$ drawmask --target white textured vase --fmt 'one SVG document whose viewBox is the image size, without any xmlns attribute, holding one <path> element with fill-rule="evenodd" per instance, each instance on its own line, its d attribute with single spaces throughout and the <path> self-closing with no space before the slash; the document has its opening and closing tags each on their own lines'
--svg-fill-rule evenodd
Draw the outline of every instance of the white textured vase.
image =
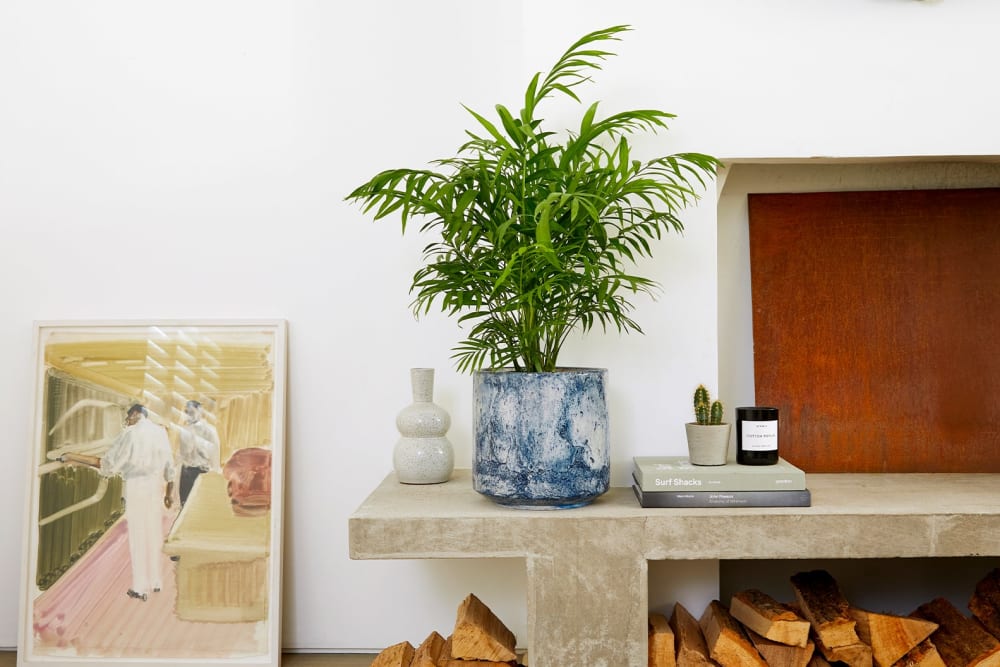
<svg viewBox="0 0 1000 667">
<path fill-rule="evenodd" d="M 410 484 L 432 484 L 448 481 L 454 469 L 454 454 L 452 445 L 446 436 L 451 423 L 450 415 L 446 410 L 433 402 L 434 368 L 414 368 L 410 370 L 413 402 L 397 414 L 396 425 L 401 435 L 394 448 L 393 464 L 399 482 Z"/>
</svg>

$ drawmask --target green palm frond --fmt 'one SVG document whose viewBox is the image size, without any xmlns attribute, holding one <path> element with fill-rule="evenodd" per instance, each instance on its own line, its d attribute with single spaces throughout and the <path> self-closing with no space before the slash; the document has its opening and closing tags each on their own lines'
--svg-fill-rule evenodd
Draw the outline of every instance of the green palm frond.
<svg viewBox="0 0 1000 667">
<path fill-rule="evenodd" d="M 548 72 L 534 75 L 525 91 L 523 107 L 517 115 L 497 104 L 495 120 L 465 107 L 477 124 L 455 156 L 439 159 L 428 169 L 392 169 L 380 172 L 346 196 L 374 218 L 399 217 L 404 231 L 411 218 L 420 218 L 420 230 L 440 237 L 424 248 L 425 265 L 415 273 L 411 287 L 413 311 L 420 316 L 436 306 L 467 328 L 467 337 L 452 349 L 458 370 L 473 371 L 486 365 L 534 371 L 553 371 L 560 349 L 570 332 L 600 327 L 625 332 L 642 332 L 631 316 L 630 294 L 655 295 L 659 285 L 649 279 L 627 273 L 626 267 L 652 252 L 651 242 L 667 232 L 684 230 L 678 214 L 695 201 L 721 163 L 715 158 L 701 153 L 681 153 L 640 161 L 632 156 L 629 138 L 635 134 L 667 130 L 673 114 L 653 109 L 630 110 L 599 118 L 597 102 L 587 106 L 578 126 L 559 141 L 557 133 L 544 129 L 536 111 L 544 100 L 558 93 L 579 102 L 577 91 L 612 53 L 599 47 L 608 41 L 617 41 L 629 26 L 615 26 L 589 33 L 572 45 Z"/>
</svg>

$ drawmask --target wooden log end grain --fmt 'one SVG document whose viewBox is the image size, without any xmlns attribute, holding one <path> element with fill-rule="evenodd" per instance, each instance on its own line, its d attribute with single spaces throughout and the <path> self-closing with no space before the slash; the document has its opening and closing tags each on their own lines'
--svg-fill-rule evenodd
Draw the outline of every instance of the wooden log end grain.
<svg viewBox="0 0 1000 667">
<path fill-rule="evenodd" d="M 761 656 L 770 667 L 807 667 L 815 652 L 815 647 L 812 641 L 808 639 L 804 646 L 791 645 L 769 639 L 747 628 L 747 634 Z"/>
<path fill-rule="evenodd" d="M 910 615 L 936 623 L 940 626 L 931 634 L 930 638 L 945 663 L 950 666 L 954 665 L 962 667 L 1000 667 L 1000 641 L 984 629 L 980 623 L 964 615 L 947 599 L 939 597 L 921 605 Z"/>
<path fill-rule="evenodd" d="M 879 667 L 890 667 L 932 634 L 938 628 L 937 624 L 923 619 L 878 613 L 852 607 L 850 613 L 857 623 L 856 629 L 862 641 L 871 647 L 875 664 Z"/>
<path fill-rule="evenodd" d="M 716 663 L 710 658 L 709 653 L 702 630 L 697 621 L 681 603 L 676 603 L 668 623 L 675 634 L 676 662 L 677 667 L 715 667 Z"/>
<path fill-rule="evenodd" d="M 662 613 L 649 613 L 648 622 L 648 667 L 676 667 L 675 644 L 675 636 L 667 618 Z"/>
<path fill-rule="evenodd" d="M 1000 567 L 993 570 L 977 583 L 973 594 L 968 604 L 970 610 L 977 620 L 995 637 L 1000 639 Z"/>
<path fill-rule="evenodd" d="M 370 667 L 410 667 L 415 651 L 412 645 L 407 640 L 390 646 L 379 653 L 375 658 Z"/>
<path fill-rule="evenodd" d="M 451 636 L 451 654 L 453 658 L 502 662 L 516 660 L 515 645 L 516 641 L 514 635 L 487 606 L 474 595 L 470 593 L 460 604 L 457 612 L 455 628 Z"/>
<path fill-rule="evenodd" d="M 766 594 L 756 589 L 748 589 L 732 595 L 730 606 L 730 614 L 745 626 L 764 638 L 784 644 L 803 647 L 809 642 L 810 623 L 795 611 Z"/>
<path fill-rule="evenodd" d="M 947 667 L 931 640 L 926 639 L 915 647 L 891 666 L 893 667 Z"/>
<path fill-rule="evenodd" d="M 803 615 L 811 624 L 813 630 L 822 644 L 830 649 L 842 646 L 851 646 L 861 643 L 855 628 L 856 623 L 849 615 L 850 604 L 842 594 L 836 581 L 826 570 L 815 570 L 795 574 L 790 578 L 799 607 Z"/>
<path fill-rule="evenodd" d="M 711 659 L 726 667 L 769 667 L 747 636 L 740 624 L 718 600 L 712 600 L 699 621 Z"/>
</svg>

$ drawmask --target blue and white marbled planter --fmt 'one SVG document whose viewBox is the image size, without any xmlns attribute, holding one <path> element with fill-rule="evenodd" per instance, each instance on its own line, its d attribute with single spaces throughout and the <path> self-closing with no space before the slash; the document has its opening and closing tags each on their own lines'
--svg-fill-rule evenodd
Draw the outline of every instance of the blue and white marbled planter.
<svg viewBox="0 0 1000 667">
<path fill-rule="evenodd" d="M 605 369 L 559 369 L 551 373 L 524 373 L 504 369 L 479 371 L 474 376 L 474 446 L 473 481 L 475 490 L 502 505 L 538 509 L 579 507 L 608 491 L 610 480 L 610 451 Z"/>
</svg>

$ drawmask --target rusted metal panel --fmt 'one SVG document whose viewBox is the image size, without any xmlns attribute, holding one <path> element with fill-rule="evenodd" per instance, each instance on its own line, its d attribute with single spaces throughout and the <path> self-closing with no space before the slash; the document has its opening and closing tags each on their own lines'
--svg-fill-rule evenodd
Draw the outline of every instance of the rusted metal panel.
<svg viewBox="0 0 1000 667">
<path fill-rule="evenodd" d="M 780 408 L 779 448 L 783 457 L 811 472 L 1000 472 L 1000 188 L 979 189 L 842 192 L 748 195 L 756 403 Z"/>
</svg>

